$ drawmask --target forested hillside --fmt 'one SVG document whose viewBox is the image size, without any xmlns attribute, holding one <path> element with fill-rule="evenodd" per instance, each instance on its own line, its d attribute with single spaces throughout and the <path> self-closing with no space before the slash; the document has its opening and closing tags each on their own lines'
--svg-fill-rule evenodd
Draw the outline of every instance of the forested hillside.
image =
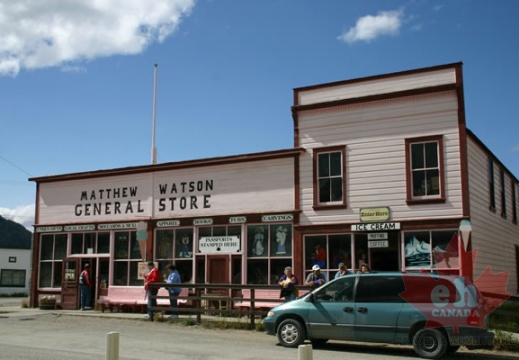
<svg viewBox="0 0 519 360">
<path fill-rule="evenodd" d="M 10 248 L 27 249 L 31 248 L 32 237 L 32 233 L 28 230 L 22 225 L 13 221 L 4 218 L 0 215 L 0 248 Z"/>
</svg>

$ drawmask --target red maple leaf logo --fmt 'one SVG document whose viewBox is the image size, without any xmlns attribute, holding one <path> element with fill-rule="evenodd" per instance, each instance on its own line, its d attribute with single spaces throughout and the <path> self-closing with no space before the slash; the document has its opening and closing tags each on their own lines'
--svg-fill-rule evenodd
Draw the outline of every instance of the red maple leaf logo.
<svg viewBox="0 0 519 360">
<path fill-rule="evenodd" d="M 486 327 L 485 320 L 486 316 L 510 297 L 511 293 L 505 291 L 508 280 L 509 272 L 493 274 L 489 265 L 472 284 L 468 276 L 455 275 L 449 268 L 452 262 L 470 261 L 473 266 L 469 273 L 472 273 L 476 262 L 477 250 L 466 252 L 460 244 L 456 233 L 445 250 L 437 248 L 433 249 L 434 257 L 434 264 L 440 264 L 443 269 L 439 269 L 428 276 L 410 274 L 404 277 L 405 291 L 399 295 L 424 315 L 426 319 L 426 328 L 443 327 L 452 326 L 454 333 L 458 333 L 459 326 Z M 429 271 L 422 268 L 421 273 Z"/>
</svg>

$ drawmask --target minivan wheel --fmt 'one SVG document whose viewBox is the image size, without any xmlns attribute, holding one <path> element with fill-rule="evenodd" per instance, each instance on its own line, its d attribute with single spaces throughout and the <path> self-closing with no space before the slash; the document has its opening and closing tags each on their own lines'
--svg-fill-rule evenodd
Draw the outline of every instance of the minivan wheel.
<svg viewBox="0 0 519 360">
<path fill-rule="evenodd" d="M 277 332 L 277 336 L 279 341 L 283 346 L 288 347 L 297 347 L 303 343 L 306 337 L 305 330 L 303 326 L 298 320 L 292 319 L 287 319 L 282 321 L 278 328 Z"/>
<path fill-rule="evenodd" d="M 432 359 L 437 359 L 441 357 L 445 354 L 447 350 L 448 344 L 447 340 L 444 334 L 438 329 L 422 329 L 415 334 L 413 338 L 413 346 L 415 351 L 417 355 L 423 358 Z"/>
</svg>

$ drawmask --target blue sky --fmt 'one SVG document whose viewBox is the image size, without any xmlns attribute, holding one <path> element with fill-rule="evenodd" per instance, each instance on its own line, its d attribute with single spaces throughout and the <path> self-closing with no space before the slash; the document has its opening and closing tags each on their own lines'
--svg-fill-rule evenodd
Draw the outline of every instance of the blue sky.
<svg viewBox="0 0 519 360">
<path fill-rule="evenodd" d="M 478 136 L 515 176 L 519 176 L 519 122 L 517 118 L 519 102 L 518 2 L 514 0 L 486 1 L 459 0 L 455 1 L 275 0 L 102 0 L 98 9 L 88 0 L 49 0 L 44 3 L 28 0 L 0 0 L 0 215 L 30 227 L 34 220 L 35 185 L 27 178 L 149 164 L 151 157 L 154 64 L 158 64 L 156 136 L 159 163 L 285 149 L 293 147 L 293 127 L 290 109 L 293 102 L 293 88 L 463 61 L 467 127 Z"/>
</svg>

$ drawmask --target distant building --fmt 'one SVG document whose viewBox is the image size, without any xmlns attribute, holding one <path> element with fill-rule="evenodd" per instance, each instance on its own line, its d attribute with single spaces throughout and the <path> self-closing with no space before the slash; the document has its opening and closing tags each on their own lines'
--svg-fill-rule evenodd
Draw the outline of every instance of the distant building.
<svg viewBox="0 0 519 360">
<path fill-rule="evenodd" d="M 32 305 L 44 294 L 58 294 L 66 307 L 77 308 L 77 273 L 86 261 L 90 263 L 96 280 L 95 299 L 107 297 L 109 288 L 142 289 L 143 261 L 155 260 L 163 271 L 168 263 L 175 262 L 185 282 L 213 283 L 274 284 L 286 266 L 292 266 L 296 275 L 302 280 L 313 265 L 318 264 L 330 279 L 336 273 L 338 262 L 345 262 L 353 272 L 365 261 L 374 270 L 419 271 L 423 269 L 472 276 L 470 256 L 461 256 L 463 249 L 479 249 L 475 276 L 489 264 L 493 271 L 511 271 L 507 290 L 517 294 L 519 245 L 517 224 L 518 180 L 465 125 L 462 64 L 446 65 L 294 89 L 294 149 L 34 178 L 37 188 Z"/>
<path fill-rule="evenodd" d="M 0 295 L 25 294 L 29 294 L 30 286 L 31 253 L 31 249 L 0 248 Z"/>
</svg>

